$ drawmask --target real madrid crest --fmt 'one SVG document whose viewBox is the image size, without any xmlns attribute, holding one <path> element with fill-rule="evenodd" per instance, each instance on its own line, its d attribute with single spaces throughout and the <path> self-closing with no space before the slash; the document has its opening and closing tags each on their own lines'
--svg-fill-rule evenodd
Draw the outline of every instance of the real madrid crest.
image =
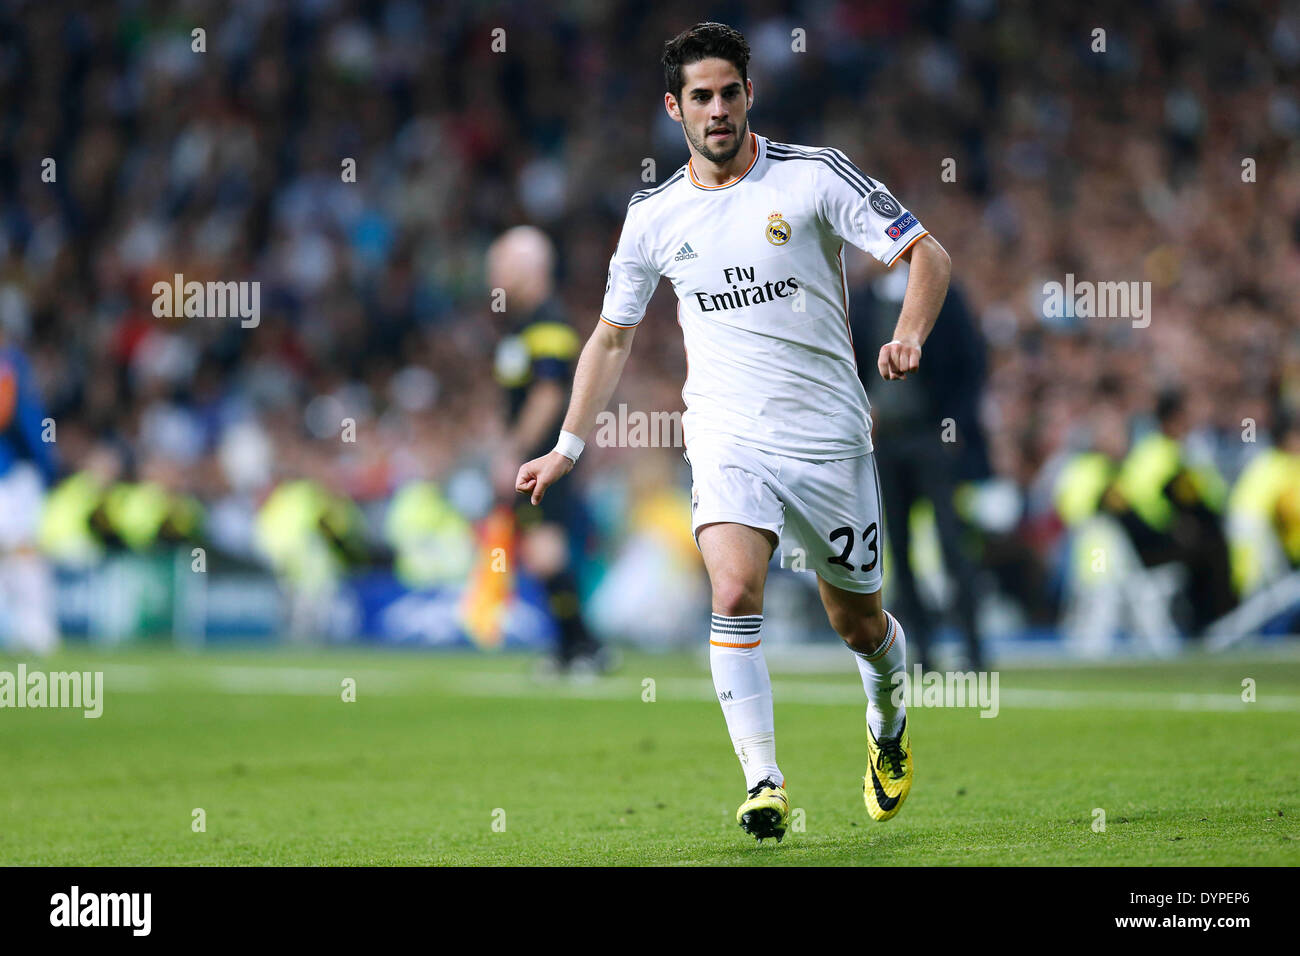
<svg viewBox="0 0 1300 956">
<path fill-rule="evenodd" d="M 780 212 L 774 212 L 769 215 L 765 233 L 768 242 L 778 246 L 786 244 L 791 237 L 791 228 L 787 221 L 782 218 Z"/>
</svg>

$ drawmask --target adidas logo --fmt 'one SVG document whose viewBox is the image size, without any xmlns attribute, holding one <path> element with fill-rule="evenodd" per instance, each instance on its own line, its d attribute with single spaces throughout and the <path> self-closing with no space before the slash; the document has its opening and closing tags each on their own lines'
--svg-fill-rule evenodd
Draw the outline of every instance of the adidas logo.
<svg viewBox="0 0 1300 956">
<path fill-rule="evenodd" d="M 689 243 L 684 243 L 676 255 L 673 261 L 678 262 L 698 258 L 698 254 L 692 249 Z"/>
</svg>

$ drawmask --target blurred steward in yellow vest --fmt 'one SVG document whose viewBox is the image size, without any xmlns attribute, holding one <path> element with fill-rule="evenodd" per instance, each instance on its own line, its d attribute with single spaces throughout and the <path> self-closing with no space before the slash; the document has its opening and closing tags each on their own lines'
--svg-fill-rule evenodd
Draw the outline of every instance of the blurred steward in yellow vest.
<svg viewBox="0 0 1300 956">
<path fill-rule="evenodd" d="M 437 483 L 432 481 L 411 481 L 401 487 L 389 503 L 385 520 L 385 537 L 394 554 L 394 570 L 401 583 L 414 590 L 462 586 L 468 577 L 474 554 L 474 539 L 471 526 L 443 495 Z"/>
<path fill-rule="evenodd" d="M 1126 507 L 1117 515 L 1146 567 L 1175 562 L 1187 568 L 1187 579 L 1183 593 L 1186 605 L 1185 625 L 1191 634 L 1198 634 L 1235 606 L 1228 549 L 1222 516 L 1226 500 L 1226 483 L 1212 464 L 1189 461 L 1183 443 L 1192 425 L 1183 392 L 1170 390 L 1159 395 L 1156 410 L 1158 429 L 1139 439 L 1122 463 L 1114 486 Z"/>
<path fill-rule="evenodd" d="M 1300 566 L 1300 422 L 1293 413 L 1278 412 L 1271 433 L 1275 445 L 1261 450 L 1248 464 L 1233 487 L 1228 499 L 1228 530 L 1231 547 L 1233 585 L 1243 599 Z"/>
<path fill-rule="evenodd" d="M 107 546 L 121 543 L 109 520 L 105 508 L 109 489 L 115 485 L 122 471 L 122 458 L 117 449 L 106 443 L 94 447 L 85 457 L 83 467 L 58 483 L 48 494 L 40 525 L 39 538 L 42 551 L 54 562 L 65 567 L 85 568 L 93 566 L 103 559 Z"/>
</svg>

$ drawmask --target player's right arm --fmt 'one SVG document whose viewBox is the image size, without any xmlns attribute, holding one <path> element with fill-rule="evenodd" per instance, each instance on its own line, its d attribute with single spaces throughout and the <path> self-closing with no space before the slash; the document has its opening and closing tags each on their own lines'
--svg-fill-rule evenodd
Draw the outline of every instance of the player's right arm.
<svg viewBox="0 0 1300 956">
<path fill-rule="evenodd" d="M 636 326 L 619 327 L 602 320 L 584 346 L 575 371 L 572 393 L 563 426 L 563 430 L 584 439 L 594 427 L 597 415 L 609 404 L 630 352 Z M 517 477 L 516 490 L 522 493 L 530 493 L 533 505 L 539 504 L 547 488 L 573 468 L 575 461 L 556 449 L 546 455 L 523 464 Z"/>
<path fill-rule="evenodd" d="M 618 246 L 611 260 L 600 321 L 581 352 L 575 371 L 572 393 L 562 429 L 581 442 L 568 437 L 579 448 L 571 458 L 558 448 L 544 456 L 525 463 L 517 475 L 516 491 L 530 495 L 533 505 L 539 504 L 547 488 L 573 468 L 582 443 L 594 427 L 597 415 L 608 405 L 623 371 L 637 327 L 661 276 L 643 253 L 641 230 L 646 224 L 636 209 L 640 192 L 631 201 Z"/>
</svg>

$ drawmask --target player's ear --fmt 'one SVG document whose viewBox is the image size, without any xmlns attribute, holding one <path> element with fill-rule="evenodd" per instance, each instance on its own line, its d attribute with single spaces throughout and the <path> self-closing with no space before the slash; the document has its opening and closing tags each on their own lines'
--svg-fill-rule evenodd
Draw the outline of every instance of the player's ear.
<svg viewBox="0 0 1300 956">
<path fill-rule="evenodd" d="M 666 110 L 672 119 L 678 122 L 682 121 L 677 99 L 673 94 L 666 92 L 664 102 Z"/>
</svg>

